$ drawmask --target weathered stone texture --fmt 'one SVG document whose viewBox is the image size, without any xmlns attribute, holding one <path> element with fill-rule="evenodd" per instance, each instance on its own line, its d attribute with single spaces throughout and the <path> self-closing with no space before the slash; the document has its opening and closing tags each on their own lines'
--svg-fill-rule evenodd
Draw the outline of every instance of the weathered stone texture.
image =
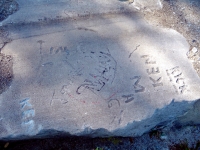
<svg viewBox="0 0 200 150">
<path fill-rule="evenodd" d="M 174 123 L 181 124 L 185 124 L 192 114 L 196 118 L 198 114 L 198 102 L 194 102 L 199 98 L 200 82 L 198 76 L 187 57 L 189 46 L 185 38 L 177 32 L 173 30 L 156 27 L 150 25 L 140 18 L 136 12 L 127 14 L 116 15 L 106 14 L 97 16 L 77 14 L 79 19 L 66 20 L 60 21 L 48 18 L 43 10 L 44 20 L 38 20 L 40 16 L 36 13 L 32 18 L 28 19 L 29 14 L 23 14 L 27 20 L 19 26 L 15 25 L 7 25 L 8 33 L 7 38 L 13 41 L 2 48 L 3 56 L 11 56 L 13 62 L 9 65 L 4 65 L 10 69 L 14 77 L 11 84 L 6 88 L 0 96 L 0 138 L 19 138 L 23 136 L 39 136 L 58 133 L 68 133 L 72 135 L 111 136 L 137 136 L 142 134 L 157 126 L 166 126 Z M 32 2 L 35 6 L 35 1 L 22 1 L 18 4 L 25 8 L 3 22 L 6 24 L 12 20 L 17 20 L 19 16 L 23 11 L 27 11 L 28 2 Z M 66 2 L 60 0 L 58 4 L 49 3 L 49 8 L 54 8 L 48 15 L 52 14 L 59 8 L 63 12 Z M 92 6 L 82 1 L 77 7 L 81 5 Z M 99 5 L 108 6 L 103 4 L 107 1 L 102 1 Z M 45 6 L 46 2 L 41 0 L 42 6 Z M 89 14 L 96 12 L 89 10 Z M 81 1 L 68 1 L 71 3 Z M 110 10 L 109 6 L 106 12 Z"/>
<path fill-rule="evenodd" d="M 77 21 L 76 25 L 73 30 L 73 23 L 71 29 L 63 30 L 64 24 L 59 24 L 54 28 L 50 25 L 40 29 L 36 27 L 24 31 L 12 30 L 10 36 L 14 40 L 4 48 L 2 52 L 13 57 L 13 70 L 14 78 L 11 87 L 0 96 L 0 108 L 2 128 L 1 137 L 7 137 L 11 135 L 15 137 L 22 135 L 34 135 L 52 131 L 60 131 L 76 135 L 81 135 L 102 136 L 109 135 L 132 136 L 141 135 L 157 125 L 175 121 L 177 117 L 182 115 L 191 108 L 194 100 L 199 98 L 199 79 L 191 64 L 188 59 L 186 54 L 189 48 L 185 38 L 175 31 L 170 29 L 164 29 L 150 26 L 140 19 L 114 15 L 114 16 L 104 19 L 92 19 Z M 42 35 L 32 36 L 38 32 Z M 65 26 L 71 25 L 68 21 Z M 56 33 L 47 33 L 50 32 L 56 31 Z"/>
</svg>

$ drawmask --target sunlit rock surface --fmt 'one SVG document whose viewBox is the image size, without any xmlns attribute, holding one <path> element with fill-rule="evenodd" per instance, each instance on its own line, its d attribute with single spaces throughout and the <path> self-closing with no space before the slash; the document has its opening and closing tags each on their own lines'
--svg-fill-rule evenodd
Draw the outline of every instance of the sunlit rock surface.
<svg viewBox="0 0 200 150">
<path fill-rule="evenodd" d="M 148 24 L 135 13 L 130 14 L 112 15 L 104 15 L 76 20 L 48 23 L 26 24 L 22 26 L 8 26 L 9 33 L 8 37 L 13 40 L 1 50 L 4 55 L 12 57 L 13 71 L 13 79 L 10 87 L 0 95 L 0 138 L 18 138 L 38 135 L 43 136 L 52 133 L 61 132 L 73 135 L 108 136 L 114 135 L 121 136 L 138 136 L 148 131 L 158 125 L 166 125 L 175 121 L 187 112 L 192 109 L 194 101 L 199 98 L 200 82 L 196 73 L 188 59 L 186 54 L 189 49 L 189 45 L 184 37 L 174 30 L 155 27 Z"/>
</svg>

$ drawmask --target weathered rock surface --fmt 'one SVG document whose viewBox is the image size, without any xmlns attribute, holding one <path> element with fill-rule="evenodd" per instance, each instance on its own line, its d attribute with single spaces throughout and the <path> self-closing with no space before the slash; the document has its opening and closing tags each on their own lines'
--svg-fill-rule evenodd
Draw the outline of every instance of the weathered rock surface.
<svg viewBox="0 0 200 150">
<path fill-rule="evenodd" d="M 16 0 L 19 5 L 19 10 L 14 14 L 5 20 L 1 23 L 2 25 L 13 24 L 20 24 L 40 21 L 41 22 L 52 20 L 61 20 L 65 19 L 72 18 L 74 19 L 78 17 L 79 18 L 84 17 L 82 18 L 87 18 L 92 15 L 106 13 L 116 13 L 120 12 L 129 11 L 127 10 L 134 7 L 130 6 L 129 6 L 127 2 L 122 2 L 114 0 L 100 0 L 102 1 L 96 0 L 57 0 L 56 2 L 53 0 L 42 0 L 38 1 L 30 0 Z"/>
<path fill-rule="evenodd" d="M 0 22 L 5 19 L 10 15 L 12 14 L 18 10 L 18 3 L 14 0 L 1 0 L 0 3 Z"/>
<path fill-rule="evenodd" d="M 128 136 L 132 136 L 141 135 L 157 125 L 165 125 L 174 121 L 179 117 L 192 108 L 193 101 L 198 99 L 200 94 L 199 79 L 191 64 L 187 58 L 186 54 L 189 48 L 185 38 L 175 31 L 151 26 L 137 17 L 137 13 L 129 16 L 123 15 L 113 15 L 73 22 L 62 22 L 59 24 L 45 25 L 23 26 L 24 31 L 19 28 L 10 28 L 9 38 L 14 40 L 5 46 L 1 52 L 12 57 L 13 63 L 13 72 L 14 78 L 10 87 L 5 92 L 0 95 L 0 123 L 1 127 L 0 138 L 16 138 L 21 136 L 46 135 L 55 131 L 59 131 L 75 135 L 105 136 L 109 135 Z"/>
<path fill-rule="evenodd" d="M 74 18 L 72 19 L 84 17 L 82 18 L 87 18 L 91 16 L 102 14 L 113 13 L 120 13 L 129 11 L 129 12 L 134 10 L 135 9 L 145 9 L 149 10 L 160 9 L 162 8 L 162 3 L 158 0 L 136 0 L 132 3 L 129 3 L 128 0 L 100 0 L 102 1 L 96 0 L 57 0 L 56 2 L 53 0 L 42 0 L 38 1 L 30 0 L 16 0 L 16 1 L 19 5 L 19 10 L 14 14 L 2 22 L 1 25 L 14 24 L 20 24 L 40 21 L 41 22 L 53 20 L 62 20 L 72 18 Z M 14 9 L 12 6 L 11 9 Z"/>
</svg>

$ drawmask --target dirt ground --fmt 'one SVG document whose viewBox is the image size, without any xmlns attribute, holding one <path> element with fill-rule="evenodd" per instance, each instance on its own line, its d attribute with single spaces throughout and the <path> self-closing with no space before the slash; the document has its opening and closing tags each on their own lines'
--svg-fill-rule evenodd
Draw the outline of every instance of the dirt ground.
<svg viewBox="0 0 200 150">
<path fill-rule="evenodd" d="M 200 44 L 199 46 L 200 40 L 200 0 L 162 0 L 163 6 L 163 10 L 153 11 L 147 9 L 142 11 L 145 19 L 150 23 L 157 26 L 163 26 L 161 27 L 171 28 L 177 31 L 183 35 L 187 40 L 190 45 L 190 50 L 187 55 L 188 57 L 193 63 L 194 68 L 197 72 L 200 77 Z"/>
<path fill-rule="evenodd" d="M 121 149 L 130 150 L 174 150 L 200 150 L 200 125 L 186 125 L 188 126 L 167 127 L 155 127 L 151 132 L 147 133 L 140 137 L 128 137 L 124 138 L 120 137 L 100 138 L 76 137 L 60 137 L 54 136 L 50 138 L 42 139 L 34 139 L 18 141 L 0 141 L 0 149 L 19 150 L 17 149 L 24 150 L 65 150 L 69 149 L 70 150 L 74 149 L 80 150 L 85 149 L 92 150 L 123 150 Z M 193 62 L 193 65 L 199 76 L 200 76 L 200 10 L 200 0 L 163 0 L 163 10 L 155 10 L 153 11 L 146 8 L 142 10 L 138 10 L 149 23 L 157 26 L 161 26 L 174 29 L 180 33 L 187 39 L 190 46 L 190 50 L 187 54 L 188 58 Z M 13 4 L 17 6 L 13 1 L 8 1 L 7 5 L 3 9 L 3 1 L 5 0 L 0 0 L 0 21 L 4 19 L 18 9 L 15 6 L 12 12 L 6 11 Z M 0 68 L 1 70 L 2 65 L 5 64 L 9 67 L 11 67 L 12 63 L 7 63 L 3 60 L 10 61 L 12 60 L 5 56 L 4 57 L 2 53 L 1 56 L 4 63 L 1 63 Z M 3 84 L 7 86 L 10 84 L 12 76 L 12 72 L 7 71 L 7 79 L 8 81 Z M 9 39 L 5 39 L 1 38 L 5 44 L 10 41 Z M 0 30 L 0 36 L 6 34 L 4 30 Z M 6 88 L 0 84 L 1 92 Z M 0 50 L 4 45 L 0 45 Z"/>
</svg>

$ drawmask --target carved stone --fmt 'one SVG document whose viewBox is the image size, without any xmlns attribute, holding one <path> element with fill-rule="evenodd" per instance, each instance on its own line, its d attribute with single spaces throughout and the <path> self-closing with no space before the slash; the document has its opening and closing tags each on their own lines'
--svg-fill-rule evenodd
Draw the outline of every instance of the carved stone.
<svg viewBox="0 0 200 150">
<path fill-rule="evenodd" d="M 9 28 L 9 37 L 13 40 L 3 48 L 1 52 L 12 57 L 13 67 L 13 80 L 10 87 L 0 95 L 0 138 L 17 138 L 31 136 L 43 136 L 54 133 L 62 132 L 74 135 L 107 136 L 138 136 L 148 131 L 158 125 L 166 125 L 172 123 L 191 109 L 194 102 L 200 95 L 200 80 L 187 57 L 186 53 L 189 49 L 189 45 L 184 37 L 174 30 L 155 27 L 148 24 L 143 20 L 138 18 L 136 13 L 127 16 L 123 15 L 111 15 L 107 18 L 96 17 L 85 20 L 79 20 L 75 22 L 61 22 L 56 24 L 37 24 L 33 26 L 23 26 L 24 31 L 17 28 Z"/>
</svg>

